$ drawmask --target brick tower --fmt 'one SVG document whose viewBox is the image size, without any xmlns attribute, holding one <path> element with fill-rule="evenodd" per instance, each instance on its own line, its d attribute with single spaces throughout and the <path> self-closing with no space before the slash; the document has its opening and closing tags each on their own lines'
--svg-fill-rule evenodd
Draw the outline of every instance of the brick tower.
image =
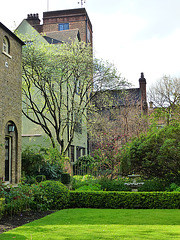
<svg viewBox="0 0 180 240">
<path fill-rule="evenodd" d="M 43 15 L 43 23 L 41 26 L 38 14 L 28 14 L 27 20 L 37 31 L 41 33 L 42 32 L 48 35 L 48 33 L 52 33 L 63 32 L 68 34 L 69 33 L 74 30 L 79 30 L 80 38 L 83 41 L 92 45 L 93 39 L 92 34 L 93 36 L 92 26 L 91 22 L 89 18 L 85 8 L 80 8 L 76 9 L 62 10 L 44 12 Z"/>
</svg>

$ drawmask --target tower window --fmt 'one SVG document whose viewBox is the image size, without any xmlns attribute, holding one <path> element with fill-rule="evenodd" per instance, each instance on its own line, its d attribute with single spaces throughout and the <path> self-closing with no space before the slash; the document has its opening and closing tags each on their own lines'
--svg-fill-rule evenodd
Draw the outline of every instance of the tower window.
<svg viewBox="0 0 180 240">
<path fill-rule="evenodd" d="M 5 36 L 3 39 L 3 52 L 9 54 L 10 54 L 10 44 L 9 39 Z"/>
<path fill-rule="evenodd" d="M 69 28 L 69 23 L 63 23 L 58 25 L 58 29 L 59 31 L 68 30 Z"/>
</svg>

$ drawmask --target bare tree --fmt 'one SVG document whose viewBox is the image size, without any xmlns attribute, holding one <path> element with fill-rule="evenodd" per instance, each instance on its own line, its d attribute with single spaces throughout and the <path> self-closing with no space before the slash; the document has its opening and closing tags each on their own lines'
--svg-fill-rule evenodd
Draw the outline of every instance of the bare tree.
<svg viewBox="0 0 180 240">
<path fill-rule="evenodd" d="M 149 90 L 148 96 L 149 100 L 153 103 L 154 107 L 158 109 L 159 112 L 164 114 L 164 118 L 166 116 L 167 124 L 169 124 L 171 119 L 178 117 L 179 119 L 180 110 L 179 112 L 180 102 L 180 78 L 173 78 L 170 76 L 163 76 L 160 80 L 155 83 L 157 84 L 152 85 L 150 89 Z"/>
</svg>

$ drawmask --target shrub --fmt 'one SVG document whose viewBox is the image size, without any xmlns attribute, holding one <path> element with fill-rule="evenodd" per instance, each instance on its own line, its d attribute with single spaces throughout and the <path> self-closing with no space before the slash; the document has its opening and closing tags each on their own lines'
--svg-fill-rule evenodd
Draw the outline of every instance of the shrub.
<svg viewBox="0 0 180 240">
<path fill-rule="evenodd" d="M 101 178 L 98 182 L 101 186 L 104 191 L 131 191 L 131 188 L 128 186 L 127 186 L 123 184 L 127 181 L 126 180 L 118 179 L 113 180 L 106 178 Z"/>
<path fill-rule="evenodd" d="M 90 185 L 92 184 L 88 185 L 85 185 L 76 189 L 75 191 L 101 191 L 101 185 L 99 184 Z"/>
<path fill-rule="evenodd" d="M 59 180 L 64 166 L 65 157 L 61 155 L 57 149 L 55 148 L 35 148 L 28 146 L 22 153 L 22 170 L 25 175 L 26 179 L 27 177 L 27 183 L 33 183 L 30 181 L 32 177 L 36 177 L 38 175 L 43 175 L 45 176 L 47 180 Z"/>
<path fill-rule="evenodd" d="M 31 148 L 33 147 L 28 146 L 23 152 L 22 150 L 22 172 L 23 172 L 28 176 L 34 176 L 38 174 L 38 169 L 40 169 L 43 163 L 43 154 L 37 149 Z"/>
<path fill-rule="evenodd" d="M 2 195 L 5 199 L 5 208 L 4 210 L 5 214 L 13 216 L 11 215 L 13 215 L 21 211 L 27 210 L 31 208 L 31 205 L 33 201 L 33 196 L 28 185 L 25 185 L 19 184 L 18 187 L 5 186 L 1 186 L 1 197 Z"/>
<path fill-rule="evenodd" d="M 63 173 L 62 175 L 61 173 L 61 182 L 64 184 L 69 184 L 71 180 L 70 177 L 71 176 L 67 173 Z"/>
<path fill-rule="evenodd" d="M 4 212 L 5 204 L 5 199 L 4 198 L 0 198 L 0 220 L 2 217 Z"/>
<path fill-rule="evenodd" d="M 143 185 L 139 187 L 139 192 L 146 192 L 161 191 L 165 191 L 166 189 L 166 182 L 162 180 L 156 179 L 151 179 L 153 180 L 148 180 L 142 181 L 144 180 L 140 181 L 145 183 Z"/>
<path fill-rule="evenodd" d="M 36 181 L 39 182 L 41 182 L 46 180 L 46 176 L 44 175 L 37 175 L 36 177 Z"/>
<path fill-rule="evenodd" d="M 67 207 L 69 200 L 69 191 L 61 182 L 57 181 L 52 181 L 48 180 L 48 181 L 41 182 L 39 186 L 43 189 L 44 193 L 44 197 L 46 197 L 47 201 L 47 205 L 49 209 L 62 209 Z"/>
<path fill-rule="evenodd" d="M 180 192 L 180 187 L 179 187 L 177 188 L 175 188 L 177 189 L 173 191 L 175 192 Z"/>
<path fill-rule="evenodd" d="M 70 194 L 70 206 L 68 207 L 75 208 L 104 208 L 119 209 L 117 208 L 134 209 L 138 208 L 141 209 L 179 209 L 180 207 L 180 193 L 176 192 L 153 192 L 149 193 L 145 192 L 93 192 L 81 192 L 71 191 Z"/>
<path fill-rule="evenodd" d="M 130 158 L 130 166 L 131 172 L 139 173 L 142 176 L 149 178 L 153 177 L 157 177 L 161 179 L 166 179 L 172 182 L 177 182 L 180 178 L 180 171 L 179 173 L 180 165 L 180 124 L 170 125 L 166 126 L 161 129 L 154 128 L 150 129 L 147 133 L 143 134 L 139 137 L 135 138 L 130 142 L 123 148 L 124 150 L 121 156 L 121 161 L 125 162 L 129 162 Z"/>
<path fill-rule="evenodd" d="M 74 177 L 73 175 L 72 185 L 72 189 L 74 190 L 84 186 L 93 185 L 97 184 L 98 182 L 99 181 L 92 176 L 90 175 L 79 176 L 81 175 L 75 175 Z"/>
<path fill-rule="evenodd" d="M 173 183 L 167 188 L 167 191 L 171 191 L 169 192 L 174 191 L 175 191 L 179 192 L 180 190 L 180 188 L 177 184 Z"/>
</svg>

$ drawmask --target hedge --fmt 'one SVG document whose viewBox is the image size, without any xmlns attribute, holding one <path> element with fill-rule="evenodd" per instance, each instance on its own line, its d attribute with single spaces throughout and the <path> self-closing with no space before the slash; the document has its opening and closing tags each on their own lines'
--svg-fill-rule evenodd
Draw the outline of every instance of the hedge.
<svg viewBox="0 0 180 240">
<path fill-rule="evenodd" d="M 120 208 L 129 209 L 180 209 L 180 192 L 78 192 L 70 191 L 70 199 L 69 208 L 101 208 L 122 209 Z"/>
</svg>

